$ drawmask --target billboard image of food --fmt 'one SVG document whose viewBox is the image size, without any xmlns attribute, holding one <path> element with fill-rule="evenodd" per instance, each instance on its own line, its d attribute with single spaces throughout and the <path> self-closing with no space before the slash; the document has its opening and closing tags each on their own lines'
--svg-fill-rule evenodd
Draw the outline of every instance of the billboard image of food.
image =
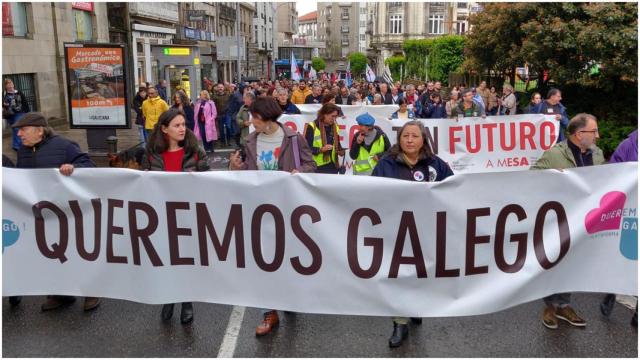
<svg viewBox="0 0 640 360">
<path fill-rule="evenodd" d="M 126 87 L 124 69 L 124 50 L 120 47 L 103 47 L 99 45 L 89 45 L 65 44 L 65 51 L 67 63 L 68 84 L 71 113 L 71 123 L 73 127 L 112 126 L 128 126 L 127 118 Z"/>
</svg>

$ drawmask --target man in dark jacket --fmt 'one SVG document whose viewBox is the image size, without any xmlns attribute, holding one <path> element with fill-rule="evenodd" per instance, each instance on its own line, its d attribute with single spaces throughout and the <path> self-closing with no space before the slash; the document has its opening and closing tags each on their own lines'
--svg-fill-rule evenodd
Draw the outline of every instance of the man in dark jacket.
<svg viewBox="0 0 640 360">
<path fill-rule="evenodd" d="M 82 152 L 78 144 L 55 134 L 48 124 L 43 114 L 36 112 L 26 114 L 11 127 L 18 129 L 18 135 L 22 141 L 22 145 L 17 154 L 17 162 L 16 167 L 28 169 L 37 168 L 58 168 L 63 175 L 70 176 L 76 167 L 96 167 L 86 152 Z M 42 311 L 52 310 L 73 303 L 76 297 L 52 295 L 47 297 L 47 301 L 42 306 Z M 84 311 L 92 310 L 99 306 L 100 302 L 99 298 L 91 297 L 85 297 Z"/>
<path fill-rule="evenodd" d="M 308 95 L 305 99 L 305 104 L 322 104 L 322 99 L 323 97 L 322 92 L 322 88 L 318 85 L 314 85 L 312 89 L 312 94 Z"/>
<path fill-rule="evenodd" d="M 383 104 L 388 105 L 394 104 L 393 103 L 392 95 L 387 84 L 385 83 L 381 83 L 380 86 L 380 95 L 382 96 L 382 100 Z"/>
<path fill-rule="evenodd" d="M 354 98 L 353 96 L 349 94 L 349 89 L 345 86 L 340 89 L 340 94 L 336 95 L 335 102 L 336 104 L 341 105 L 352 105 Z"/>
<path fill-rule="evenodd" d="M 216 123 L 218 130 L 218 135 L 220 140 L 217 144 L 228 144 L 229 138 L 230 122 L 227 122 L 226 120 L 229 114 L 227 112 L 228 105 L 231 97 L 229 93 L 226 92 L 224 84 L 220 83 L 215 86 L 215 93 L 211 97 L 211 99 L 215 104 L 217 112 Z"/>
<path fill-rule="evenodd" d="M 5 79 L 5 89 L 3 93 L 3 116 L 7 121 L 9 125 L 13 125 L 16 122 L 23 116 L 30 111 L 28 102 L 23 93 L 19 90 L 15 89 L 13 81 L 10 79 Z M 12 147 L 16 152 L 20 147 L 20 140 L 15 129 L 12 130 Z"/>
</svg>

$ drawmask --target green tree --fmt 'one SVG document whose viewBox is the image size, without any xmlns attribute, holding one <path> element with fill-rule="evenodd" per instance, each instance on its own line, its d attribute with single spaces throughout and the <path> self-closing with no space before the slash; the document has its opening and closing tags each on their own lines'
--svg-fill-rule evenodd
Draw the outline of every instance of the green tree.
<svg viewBox="0 0 640 360">
<path fill-rule="evenodd" d="M 385 64 L 389 66 L 389 70 L 391 71 L 392 78 L 395 80 L 401 81 L 402 80 L 401 75 L 401 71 L 402 69 L 405 65 L 405 57 L 400 55 L 396 55 L 391 57 L 390 57 L 385 60 Z"/>
<path fill-rule="evenodd" d="M 351 68 L 350 68 L 352 75 L 354 78 L 364 73 L 367 63 L 367 59 L 366 55 L 360 52 L 354 52 L 349 55 L 348 58 L 349 59 Z"/>
<path fill-rule="evenodd" d="M 547 80 L 540 79 L 539 84 L 546 89 L 546 80 L 564 83 L 576 81 L 583 84 L 597 84 L 601 87 L 613 88 L 619 80 L 637 81 L 637 3 L 548 3 L 544 6 L 534 3 L 488 3 L 483 11 L 470 17 L 471 29 L 465 47 L 466 61 L 464 65 L 465 69 L 481 72 L 490 71 L 510 76 L 512 84 L 515 79 L 515 68 L 527 65 L 537 75 L 547 71 L 549 75 Z M 600 72 L 595 76 L 591 70 L 598 65 Z"/>
<path fill-rule="evenodd" d="M 327 67 L 326 66 L 325 60 L 319 57 L 313 57 L 311 61 L 312 61 L 312 67 L 317 71 L 323 70 Z"/>
<path fill-rule="evenodd" d="M 423 80 L 427 75 L 430 80 L 438 80 L 448 84 L 448 77 L 449 73 L 459 71 L 464 59 L 464 54 L 465 38 L 458 35 L 450 35 L 432 39 L 410 40 L 405 41 L 403 46 L 406 56 L 406 74 L 410 77 L 416 77 Z"/>
</svg>

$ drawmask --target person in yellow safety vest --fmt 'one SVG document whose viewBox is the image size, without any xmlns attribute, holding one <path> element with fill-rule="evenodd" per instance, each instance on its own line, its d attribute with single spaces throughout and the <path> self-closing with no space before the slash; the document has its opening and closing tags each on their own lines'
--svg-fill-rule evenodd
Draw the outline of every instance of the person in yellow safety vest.
<svg viewBox="0 0 640 360">
<path fill-rule="evenodd" d="M 350 148 L 350 156 L 353 161 L 353 175 L 371 175 L 380 158 L 390 147 L 390 141 L 382 129 L 374 125 L 376 120 L 367 112 L 356 117 L 356 120 L 359 126 L 359 131 L 353 138 Z"/>
<path fill-rule="evenodd" d="M 345 150 L 341 146 L 336 119 L 341 109 L 336 104 L 327 103 L 322 106 L 318 113 L 317 119 L 306 124 L 304 132 L 305 138 L 311 148 L 313 156 L 317 166 L 316 173 L 334 174 L 338 174 L 340 166 L 338 156 L 344 156 Z"/>
</svg>

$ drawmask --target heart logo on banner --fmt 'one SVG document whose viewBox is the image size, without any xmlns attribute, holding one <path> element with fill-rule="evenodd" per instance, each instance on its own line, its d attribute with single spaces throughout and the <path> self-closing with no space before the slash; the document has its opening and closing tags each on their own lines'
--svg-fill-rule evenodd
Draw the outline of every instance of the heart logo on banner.
<svg viewBox="0 0 640 360">
<path fill-rule="evenodd" d="M 622 217 L 622 213 L 626 199 L 626 195 L 622 192 L 614 191 L 606 194 L 601 198 L 599 207 L 588 212 L 585 218 L 585 226 L 588 233 L 591 234 L 602 231 L 609 230 L 617 230 L 620 228 L 620 224 Z"/>
</svg>

